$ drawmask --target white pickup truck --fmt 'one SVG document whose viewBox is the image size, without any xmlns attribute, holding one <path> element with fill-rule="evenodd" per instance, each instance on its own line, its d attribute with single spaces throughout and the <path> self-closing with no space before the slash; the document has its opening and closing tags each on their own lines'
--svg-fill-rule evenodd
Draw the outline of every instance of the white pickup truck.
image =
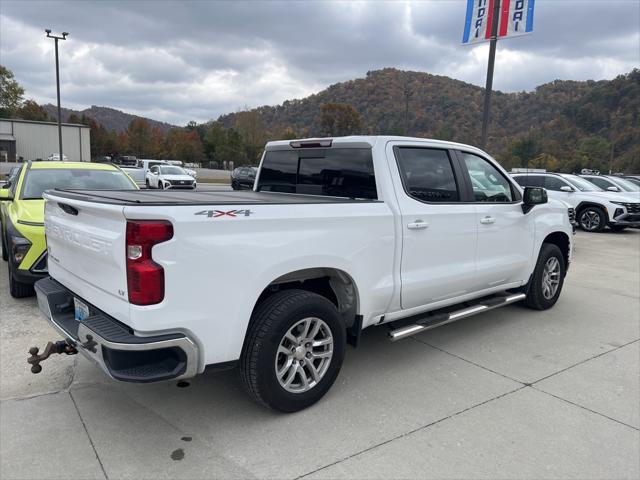
<svg viewBox="0 0 640 480">
<path fill-rule="evenodd" d="M 357 346 L 362 329 L 386 324 L 392 341 L 517 301 L 539 310 L 551 308 L 558 299 L 571 257 L 572 229 L 565 204 L 548 200 L 544 188 L 520 188 L 489 155 L 472 146 L 425 139 L 381 136 L 281 141 L 267 143 L 253 191 L 50 191 L 46 193 L 46 227 L 50 277 L 36 284 L 39 306 L 46 317 L 66 338 L 65 354 L 76 349 L 94 361 L 110 376 L 122 381 L 145 382 L 193 377 L 209 366 L 237 366 L 247 390 L 258 402 L 283 412 L 297 411 L 314 403 L 328 391 L 339 373 L 347 342 Z M 41 361 L 36 348 L 29 363 Z"/>
</svg>

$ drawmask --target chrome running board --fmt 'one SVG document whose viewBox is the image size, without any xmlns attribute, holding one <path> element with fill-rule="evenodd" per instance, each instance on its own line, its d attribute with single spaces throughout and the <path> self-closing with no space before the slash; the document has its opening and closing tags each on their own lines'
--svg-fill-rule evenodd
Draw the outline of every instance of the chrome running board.
<svg viewBox="0 0 640 480">
<path fill-rule="evenodd" d="M 497 296 L 486 299 L 475 305 L 463 309 L 445 313 L 426 315 L 415 319 L 412 324 L 392 330 L 388 334 L 391 341 L 397 341 L 419 333 L 469 317 L 474 315 L 511 304 L 525 299 L 527 294 L 521 293 L 505 296 Z"/>
</svg>

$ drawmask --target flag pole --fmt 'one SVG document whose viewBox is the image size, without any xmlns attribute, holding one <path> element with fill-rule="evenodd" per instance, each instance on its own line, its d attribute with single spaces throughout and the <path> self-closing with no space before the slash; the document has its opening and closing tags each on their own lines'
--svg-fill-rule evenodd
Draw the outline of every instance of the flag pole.
<svg viewBox="0 0 640 480">
<path fill-rule="evenodd" d="M 491 31 L 489 55 L 485 91 L 481 141 L 481 148 L 485 149 L 487 138 L 487 134 L 489 118 L 493 79 L 494 67 L 498 33 L 498 25 L 500 21 L 500 0 L 494 0 L 494 4 L 491 27 Z"/>
</svg>

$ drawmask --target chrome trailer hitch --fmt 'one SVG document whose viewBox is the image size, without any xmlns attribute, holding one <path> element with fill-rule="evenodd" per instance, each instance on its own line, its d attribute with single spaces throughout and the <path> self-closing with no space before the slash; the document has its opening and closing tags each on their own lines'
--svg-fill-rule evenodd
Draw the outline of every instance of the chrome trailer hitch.
<svg viewBox="0 0 640 480">
<path fill-rule="evenodd" d="M 59 354 L 74 355 L 78 353 L 78 351 L 74 345 L 68 340 L 60 340 L 62 341 L 48 342 L 42 354 L 38 354 L 40 348 L 36 347 L 32 347 L 28 350 L 30 355 L 26 361 L 31 365 L 31 372 L 35 374 L 40 373 L 42 370 L 40 363 L 48 358 L 53 354 Z"/>
</svg>

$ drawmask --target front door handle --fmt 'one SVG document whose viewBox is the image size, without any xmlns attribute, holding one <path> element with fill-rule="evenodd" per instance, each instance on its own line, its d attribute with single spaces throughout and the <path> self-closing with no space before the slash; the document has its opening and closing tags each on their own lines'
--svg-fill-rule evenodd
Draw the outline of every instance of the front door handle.
<svg viewBox="0 0 640 480">
<path fill-rule="evenodd" d="M 407 228 L 413 230 L 424 229 L 428 228 L 428 223 L 423 221 L 424 220 L 416 220 L 416 221 L 407 225 Z"/>
<path fill-rule="evenodd" d="M 480 220 L 480 223 L 483 224 L 493 224 L 495 221 L 496 220 L 492 217 L 490 216 L 486 216 Z"/>
</svg>

